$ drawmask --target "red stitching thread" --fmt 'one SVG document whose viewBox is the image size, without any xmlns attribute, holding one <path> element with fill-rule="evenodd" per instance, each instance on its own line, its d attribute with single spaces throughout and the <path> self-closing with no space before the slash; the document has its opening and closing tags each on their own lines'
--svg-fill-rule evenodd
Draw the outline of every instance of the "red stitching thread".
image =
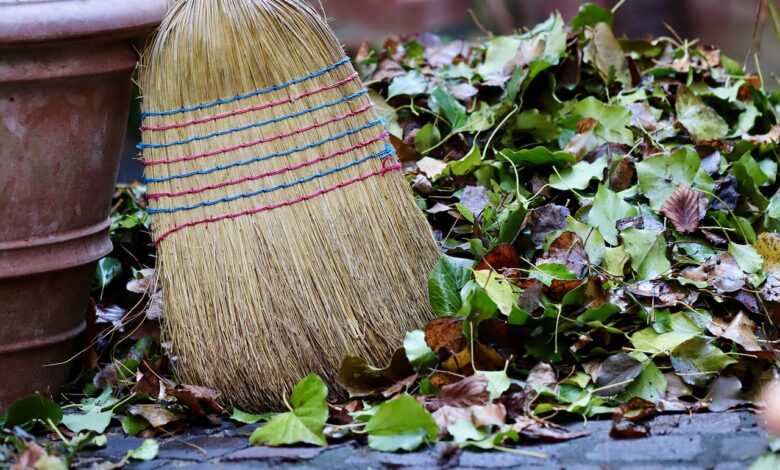
<svg viewBox="0 0 780 470">
<path fill-rule="evenodd" d="M 258 180 L 270 176 L 276 175 L 306 167 L 341 156 L 356 150 L 364 148 L 374 143 L 382 141 L 389 136 L 389 132 L 384 132 L 369 140 L 361 142 L 329 154 L 295 164 L 289 165 L 281 168 L 256 175 L 249 176 L 220 183 L 192 189 L 173 192 L 152 192 L 147 194 L 148 199 L 155 200 L 165 197 L 174 197 L 201 193 L 210 190 L 231 186 L 245 182 Z"/>
<path fill-rule="evenodd" d="M 165 125 L 145 125 L 141 126 L 141 131 L 162 131 L 180 128 L 208 122 L 262 110 L 285 104 L 288 104 L 300 99 L 318 94 L 330 90 L 334 89 L 358 78 L 357 72 L 349 76 L 336 82 L 303 93 L 298 95 L 266 103 L 232 111 L 208 116 L 183 122 L 173 123 Z"/>
<path fill-rule="evenodd" d="M 289 206 L 315 198 L 358 182 L 363 181 L 375 176 L 385 175 L 390 172 L 399 170 L 401 166 L 400 162 L 393 165 L 378 170 L 349 179 L 332 186 L 292 199 L 268 205 L 261 206 L 247 210 L 235 213 L 230 213 L 212 217 L 197 220 L 174 226 L 166 231 L 159 237 L 155 241 L 155 245 L 160 243 L 174 233 L 186 228 L 237 218 L 248 215 L 252 215 L 282 207 Z"/>
<path fill-rule="evenodd" d="M 322 122 L 316 122 L 308 126 L 285 133 L 275 135 L 255 140 L 229 147 L 226 147 L 203 153 L 182 156 L 169 159 L 149 161 L 144 160 L 144 166 L 150 166 L 164 164 L 169 164 L 200 159 L 213 156 L 270 142 L 284 138 L 296 135 L 334 123 L 339 122 L 363 113 L 369 110 L 374 106 L 371 102 L 357 109 Z"/>
</svg>

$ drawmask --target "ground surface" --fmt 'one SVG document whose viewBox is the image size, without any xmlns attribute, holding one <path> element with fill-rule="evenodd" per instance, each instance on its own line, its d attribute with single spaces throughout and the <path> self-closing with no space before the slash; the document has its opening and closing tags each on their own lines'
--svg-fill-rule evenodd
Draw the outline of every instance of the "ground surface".
<svg viewBox="0 0 780 470">
<path fill-rule="evenodd" d="M 525 446 L 521 449 L 546 453 L 546 460 L 500 452 L 455 452 L 442 443 L 422 451 L 403 454 L 377 453 L 354 442 L 333 445 L 325 449 L 307 447 L 285 448 L 250 447 L 247 438 L 254 426 L 236 427 L 228 425 L 218 428 L 194 430 L 189 434 L 161 440 L 159 457 L 153 461 L 130 465 L 136 469 L 179 468 L 306 468 L 311 469 L 422 468 L 534 468 L 580 470 L 615 469 L 619 468 L 673 470 L 700 468 L 723 470 L 744 469 L 768 449 L 767 435 L 756 423 L 755 417 L 749 412 L 741 412 L 659 416 L 651 422 L 651 437 L 634 440 L 616 440 L 609 437 L 610 421 L 594 421 L 570 425 L 571 430 L 591 432 L 587 437 L 562 443 Z M 83 468 L 108 461 L 119 461 L 128 450 L 139 446 L 141 439 L 126 437 L 119 431 L 109 436 L 107 447 L 97 452 L 81 456 L 78 466 Z"/>
</svg>

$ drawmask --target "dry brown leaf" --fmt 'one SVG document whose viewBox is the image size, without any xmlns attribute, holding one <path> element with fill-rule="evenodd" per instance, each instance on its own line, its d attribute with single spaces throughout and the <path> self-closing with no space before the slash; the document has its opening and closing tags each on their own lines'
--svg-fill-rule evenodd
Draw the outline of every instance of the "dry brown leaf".
<svg viewBox="0 0 780 470">
<path fill-rule="evenodd" d="M 472 420 L 476 427 L 489 426 L 501 426 L 505 424 L 507 412 L 503 404 L 499 403 L 491 404 L 477 406 L 471 406 L 470 408 Z"/>
<path fill-rule="evenodd" d="M 516 249 L 511 244 L 500 244 L 488 253 L 476 266 L 473 270 L 482 270 L 491 269 L 500 273 L 503 269 L 514 269 L 520 267 L 521 261 Z"/>
<path fill-rule="evenodd" d="M 219 393 L 214 390 L 203 386 L 185 385 L 180 385 L 173 387 L 168 387 L 166 391 L 168 395 L 175 397 L 181 403 L 189 407 L 197 416 L 206 416 L 213 413 L 221 413 L 225 410 L 218 402 Z"/>
<path fill-rule="evenodd" d="M 442 387 L 437 397 L 428 401 L 426 405 L 429 410 L 435 410 L 444 406 L 466 407 L 474 405 L 482 405 L 487 403 L 489 398 L 488 383 L 486 376 L 480 374 L 470 376 L 452 384 L 446 385 Z"/>
<path fill-rule="evenodd" d="M 746 351 L 751 352 L 761 351 L 762 349 L 758 342 L 755 332 L 756 328 L 756 324 L 746 315 L 740 312 L 730 323 L 723 333 L 722 337 L 729 339 L 743 347 Z"/>
<path fill-rule="evenodd" d="M 173 422 L 180 420 L 182 417 L 168 410 L 157 404 L 142 404 L 129 406 L 128 410 L 132 415 L 139 416 L 147 420 L 152 427 L 156 428 L 161 427 Z"/>
<path fill-rule="evenodd" d="M 680 185 L 672 194 L 663 205 L 660 212 L 667 217 L 672 223 L 677 231 L 681 233 L 690 233 L 694 232 L 698 229 L 700 220 L 705 216 L 707 203 L 706 197 L 701 193 L 692 189 L 685 185 Z"/>
</svg>

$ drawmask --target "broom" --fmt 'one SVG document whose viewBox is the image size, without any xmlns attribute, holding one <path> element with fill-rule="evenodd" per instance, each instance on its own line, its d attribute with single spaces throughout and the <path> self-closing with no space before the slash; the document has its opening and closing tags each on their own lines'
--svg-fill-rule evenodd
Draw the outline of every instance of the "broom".
<svg viewBox="0 0 780 470">
<path fill-rule="evenodd" d="M 385 129 L 354 70 L 324 19 L 300 0 L 180 0 L 173 5 L 141 62 L 143 158 L 165 307 L 164 336 L 172 345 L 176 373 L 182 381 L 217 388 L 228 402 L 250 409 L 278 406 L 296 380 L 313 371 L 333 380 L 344 353 L 356 353 L 379 365 L 387 361 L 405 333 L 431 319 L 424 282 L 439 253 L 429 228 L 409 192 Z"/>
</svg>

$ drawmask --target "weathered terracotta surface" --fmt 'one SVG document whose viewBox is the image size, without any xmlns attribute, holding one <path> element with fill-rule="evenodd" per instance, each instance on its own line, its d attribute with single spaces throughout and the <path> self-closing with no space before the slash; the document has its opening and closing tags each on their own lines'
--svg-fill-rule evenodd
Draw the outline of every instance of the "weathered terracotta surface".
<svg viewBox="0 0 780 470">
<path fill-rule="evenodd" d="M 96 260 L 112 251 L 108 233 L 110 204 L 123 143 L 131 94 L 130 76 L 138 57 L 133 39 L 147 34 L 165 13 L 166 0 L 136 0 L 132 2 L 107 2 L 103 0 L 36 0 L 0 4 L 0 323 L 0 368 L 5 378 L 0 384 L 0 410 L 17 398 L 33 391 L 52 393 L 67 380 L 77 360 L 64 365 L 50 365 L 68 360 L 78 349 Z"/>
</svg>

